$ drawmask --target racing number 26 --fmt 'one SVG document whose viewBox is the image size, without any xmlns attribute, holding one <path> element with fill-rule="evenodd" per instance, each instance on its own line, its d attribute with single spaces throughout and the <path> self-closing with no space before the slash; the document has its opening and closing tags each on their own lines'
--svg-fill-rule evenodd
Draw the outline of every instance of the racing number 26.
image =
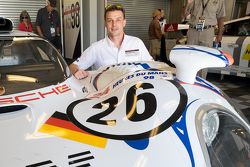
<svg viewBox="0 0 250 167">
<path fill-rule="evenodd" d="M 152 84 L 148 83 L 143 83 L 141 84 L 137 84 L 131 87 L 128 91 L 126 99 L 126 115 L 128 119 L 129 120 L 135 122 L 142 121 L 147 119 L 154 115 L 156 111 L 156 100 L 155 96 L 151 93 L 144 93 L 137 95 L 136 96 L 136 91 L 140 88 L 145 89 L 149 89 L 154 88 Z M 86 120 L 88 122 L 105 125 L 110 125 L 111 121 L 113 126 L 116 122 L 116 120 L 100 120 L 104 117 L 110 114 L 116 109 L 118 102 L 118 98 L 116 97 L 112 97 L 104 101 L 93 106 L 92 108 L 101 109 L 105 106 L 109 106 L 106 110 L 102 112 L 92 116 Z M 145 108 L 143 112 L 138 114 L 137 109 L 137 105 L 136 105 L 139 100 L 143 100 L 144 102 Z"/>
</svg>

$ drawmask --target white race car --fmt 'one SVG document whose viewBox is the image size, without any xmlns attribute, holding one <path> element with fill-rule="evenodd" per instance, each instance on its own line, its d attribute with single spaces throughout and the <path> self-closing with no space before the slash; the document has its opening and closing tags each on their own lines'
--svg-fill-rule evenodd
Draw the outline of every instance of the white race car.
<svg viewBox="0 0 250 167">
<path fill-rule="evenodd" d="M 172 68 L 161 62 L 135 62 L 118 64 L 101 68 L 96 71 L 91 71 L 90 76 L 82 80 L 75 79 L 69 72 L 67 65 L 53 46 L 45 40 L 32 36 L 13 36 L 12 32 L 0 36 L 0 130 L 1 134 L 0 143 L 0 167 L 7 167 L 85 167 L 89 166 L 98 167 L 154 167 L 243 167 L 249 167 L 250 161 L 250 127 L 245 117 L 231 105 L 226 95 L 211 83 L 196 76 L 197 71 L 203 68 L 212 67 L 224 67 L 232 64 L 232 59 L 219 50 L 197 46 L 184 46 L 178 45 L 171 51 L 170 59 L 177 69 Z"/>
</svg>

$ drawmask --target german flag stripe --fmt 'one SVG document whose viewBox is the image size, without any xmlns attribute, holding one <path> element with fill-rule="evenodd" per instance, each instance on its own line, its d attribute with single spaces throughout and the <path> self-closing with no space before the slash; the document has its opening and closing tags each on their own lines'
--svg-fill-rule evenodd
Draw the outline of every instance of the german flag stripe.
<svg viewBox="0 0 250 167">
<path fill-rule="evenodd" d="M 75 131 L 59 127 L 51 125 L 45 124 L 38 130 L 41 132 L 49 134 L 60 137 L 71 140 L 79 142 L 90 145 L 101 148 L 105 148 L 105 147 L 107 143 L 107 139 L 105 138 L 100 137 L 88 134 Z"/>
<path fill-rule="evenodd" d="M 58 112 L 55 112 L 52 116 L 53 118 L 57 118 L 63 120 L 70 121 L 66 114 Z"/>
<path fill-rule="evenodd" d="M 51 117 L 51 118 L 46 121 L 46 124 L 59 127 L 75 131 L 79 131 L 78 132 L 89 134 L 88 133 L 79 128 L 71 122 L 69 121 L 67 121 L 56 118 Z"/>
<path fill-rule="evenodd" d="M 55 112 L 45 123 L 39 130 L 39 132 L 41 132 L 53 135 L 67 139 L 72 140 L 86 144 L 88 144 L 94 146 L 103 148 L 106 146 L 107 140 L 108 139 L 96 136 L 95 136 L 79 128 L 71 122 L 68 118 L 66 114 L 58 112 Z"/>
</svg>

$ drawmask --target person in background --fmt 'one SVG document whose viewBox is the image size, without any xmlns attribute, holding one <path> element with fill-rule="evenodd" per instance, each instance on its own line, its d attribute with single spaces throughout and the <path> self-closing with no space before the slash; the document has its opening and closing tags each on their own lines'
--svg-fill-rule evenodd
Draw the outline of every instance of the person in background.
<svg viewBox="0 0 250 167">
<path fill-rule="evenodd" d="M 164 28 L 166 23 L 165 14 L 163 9 L 158 9 L 161 13 L 161 18 L 159 20 L 161 28 L 162 33 L 164 34 L 165 32 L 164 33 Z"/>
<path fill-rule="evenodd" d="M 31 20 L 29 14 L 26 10 L 24 10 L 20 13 L 19 22 L 18 29 L 21 31 L 31 32 L 33 31 L 32 29 L 32 25 Z"/>
<path fill-rule="evenodd" d="M 163 35 L 160 24 L 160 19 L 162 18 L 162 14 L 160 10 L 156 9 L 153 13 L 152 16 L 152 20 L 149 25 L 148 32 L 149 39 L 150 43 L 150 46 L 149 51 L 151 55 L 154 59 L 155 60 L 160 60 L 160 56 L 161 40 Z"/>
<path fill-rule="evenodd" d="M 57 0 L 48 0 L 48 5 L 43 8 L 39 9 L 37 14 L 36 21 L 36 29 L 39 36 L 50 41 L 60 52 L 61 48 L 60 27 L 60 18 L 59 14 L 55 9 L 57 2 Z"/>
<path fill-rule="evenodd" d="M 224 0 L 186 0 L 186 5 L 184 9 L 184 13 L 183 17 L 187 17 L 190 13 L 190 19 L 188 23 L 190 28 L 189 29 L 187 33 L 187 44 L 199 45 L 203 46 L 212 47 L 213 45 L 213 40 L 216 44 L 217 43 L 221 42 L 222 38 L 224 23 L 224 19 L 226 15 L 225 10 L 225 4 Z M 215 39 L 215 42 L 214 39 L 214 29 L 218 24 L 218 34 Z M 202 70 L 202 72 L 201 76 L 206 79 L 207 71 L 207 70 Z"/>
<path fill-rule="evenodd" d="M 69 66 L 71 71 L 77 79 L 82 79 L 88 76 L 90 74 L 85 70 L 92 66 L 95 70 L 102 66 L 115 64 L 125 62 L 145 61 L 149 61 L 153 60 L 144 44 L 141 39 L 133 36 L 126 35 L 124 32 L 124 28 L 126 24 L 125 14 L 125 10 L 122 5 L 118 4 L 115 4 L 106 6 L 104 16 L 107 33 L 106 37 L 103 39 L 94 43 L 84 51 L 80 57 Z"/>
<path fill-rule="evenodd" d="M 161 28 L 162 34 L 161 40 L 160 55 L 160 59 L 161 61 L 166 63 L 171 66 L 173 66 L 173 64 L 167 59 L 166 48 L 166 42 L 165 33 L 164 29 L 166 24 L 165 14 L 163 9 L 158 9 L 161 13 L 161 18 L 159 20 Z"/>
</svg>

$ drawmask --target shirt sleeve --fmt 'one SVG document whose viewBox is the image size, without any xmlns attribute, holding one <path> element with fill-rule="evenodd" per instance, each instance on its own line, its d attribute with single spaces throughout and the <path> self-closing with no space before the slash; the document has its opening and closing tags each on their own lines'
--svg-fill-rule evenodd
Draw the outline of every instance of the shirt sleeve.
<svg viewBox="0 0 250 167">
<path fill-rule="evenodd" d="M 42 18 L 41 20 L 42 17 L 41 10 L 38 10 L 37 16 L 36 19 L 36 26 L 41 26 Z"/>
<path fill-rule="evenodd" d="M 160 39 L 161 39 L 162 35 L 161 27 L 159 22 L 156 22 L 155 25 L 155 33 L 157 38 Z"/>
<path fill-rule="evenodd" d="M 60 27 L 60 17 L 58 12 L 56 10 L 56 27 Z"/>
<path fill-rule="evenodd" d="M 218 20 L 218 18 L 221 18 L 226 16 L 225 9 L 225 5 L 224 0 L 221 0 L 216 14 Z"/>
<path fill-rule="evenodd" d="M 75 64 L 81 69 L 85 70 L 89 68 L 90 67 L 95 64 L 96 60 L 95 47 L 91 45 L 90 47 L 85 50 L 77 60 L 72 63 Z"/>
</svg>

